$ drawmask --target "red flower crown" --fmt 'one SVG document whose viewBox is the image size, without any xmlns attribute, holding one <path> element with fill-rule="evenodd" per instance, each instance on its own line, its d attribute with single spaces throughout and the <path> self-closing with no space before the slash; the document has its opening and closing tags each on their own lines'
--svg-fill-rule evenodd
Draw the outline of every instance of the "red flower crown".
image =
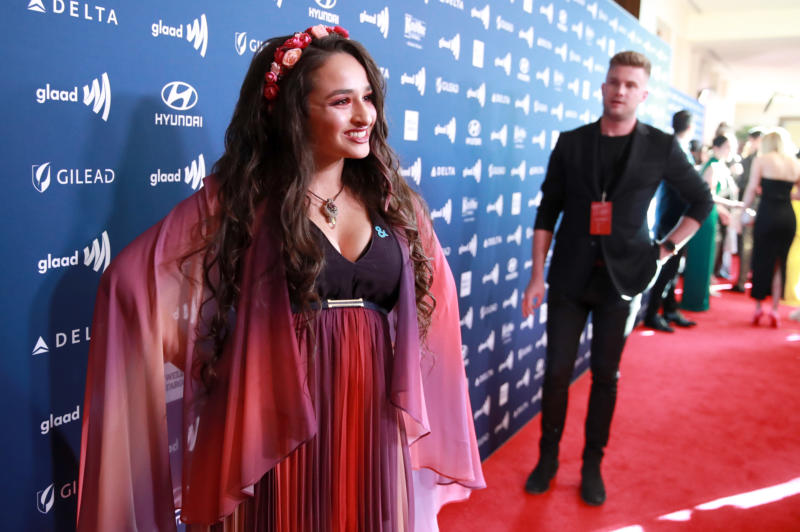
<svg viewBox="0 0 800 532">
<path fill-rule="evenodd" d="M 279 92 L 279 82 L 294 66 L 300 58 L 304 49 L 308 47 L 314 38 L 321 39 L 334 32 L 345 38 L 349 38 L 349 31 L 339 26 L 325 26 L 320 24 L 308 28 L 303 32 L 296 33 L 277 48 L 274 54 L 274 60 L 271 64 L 270 69 L 265 75 L 265 84 L 263 92 L 264 97 L 270 102 L 276 99 Z"/>
</svg>

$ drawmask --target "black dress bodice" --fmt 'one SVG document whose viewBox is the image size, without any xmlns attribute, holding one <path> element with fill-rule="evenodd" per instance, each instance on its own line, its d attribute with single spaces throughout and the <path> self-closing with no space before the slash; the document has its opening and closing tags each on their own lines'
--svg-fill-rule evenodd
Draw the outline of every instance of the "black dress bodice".
<svg viewBox="0 0 800 532">
<path fill-rule="evenodd" d="M 398 242 L 387 224 L 380 215 L 374 213 L 370 216 L 372 227 L 371 240 L 355 262 L 346 259 L 331 243 L 318 227 L 312 224 L 324 253 L 324 266 L 317 280 L 316 289 L 321 299 L 355 299 L 360 298 L 375 304 L 388 311 L 392 309 L 397 301 L 402 268 L 402 257 Z"/>
</svg>

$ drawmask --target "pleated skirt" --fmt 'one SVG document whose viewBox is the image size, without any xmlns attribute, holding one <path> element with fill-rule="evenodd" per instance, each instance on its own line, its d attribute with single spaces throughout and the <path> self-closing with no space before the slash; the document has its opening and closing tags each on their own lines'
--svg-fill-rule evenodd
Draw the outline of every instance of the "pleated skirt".
<svg viewBox="0 0 800 532">
<path fill-rule="evenodd" d="M 408 447 L 399 410 L 389 402 L 388 391 L 391 375 L 392 347 L 387 317 L 382 312 L 361 308 L 321 309 L 310 330 L 297 326 L 299 345 L 307 364 L 308 385 L 315 409 L 318 427 L 316 436 L 291 453 L 254 486 L 254 496 L 242 503 L 232 515 L 210 529 L 216 532 L 252 531 L 310 532 L 329 531 L 403 531 L 413 529 L 413 495 Z M 301 317 L 295 315 L 295 324 L 299 326 Z"/>
</svg>

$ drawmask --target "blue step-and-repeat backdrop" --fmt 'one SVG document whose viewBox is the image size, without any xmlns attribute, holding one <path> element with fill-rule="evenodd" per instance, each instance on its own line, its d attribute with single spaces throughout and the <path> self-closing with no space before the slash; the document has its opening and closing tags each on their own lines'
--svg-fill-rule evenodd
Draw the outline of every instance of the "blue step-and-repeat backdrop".
<svg viewBox="0 0 800 532">
<path fill-rule="evenodd" d="M 388 0 L 376 2 L 349 0 L 243 0 L 235 1 L 9 0 L 0 9 L 4 59 L 2 146 L 5 172 L 2 298 L 2 394 L 6 420 L 3 432 L 4 520 L 9 530 L 73 530 L 84 383 L 94 298 L 100 275 L 114 256 L 132 239 L 167 213 L 179 200 L 194 192 L 221 153 L 224 133 L 253 51 L 268 37 L 300 31 L 316 23 L 344 26 L 373 53 L 387 81 L 390 142 L 401 157 L 401 172 L 426 198 L 460 292 L 464 358 L 481 454 L 485 458 L 538 412 L 544 366 L 546 303 L 533 319 L 522 320 L 519 301 L 529 276 L 532 228 L 548 158 L 560 132 L 596 120 L 601 112 L 600 88 L 611 54 L 628 48 L 645 52 L 654 63 L 649 99 L 639 110 L 643 120 L 668 129 L 670 49 L 642 28 L 633 17 L 608 0 Z M 168 372 L 168 398 L 177 406 L 182 375 L 174 369 Z M 587 369 L 591 327 L 586 327 L 575 375 Z"/>
</svg>

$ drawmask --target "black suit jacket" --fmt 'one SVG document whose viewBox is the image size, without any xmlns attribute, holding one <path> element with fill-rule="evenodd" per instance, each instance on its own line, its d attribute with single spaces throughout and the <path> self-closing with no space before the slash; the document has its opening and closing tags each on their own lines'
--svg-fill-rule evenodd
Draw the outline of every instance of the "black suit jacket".
<svg viewBox="0 0 800 532">
<path fill-rule="evenodd" d="M 641 122 L 636 123 L 625 168 L 607 192 L 607 201 L 613 202 L 612 233 L 606 237 L 589 235 L 591 202 L 601 200 L 599 157 L 600 121 L 561 134 L 550 158 L 546 177 L 542 187 L 542 196 L 534 228 L 553 231 L 559 214 L 564 213 L 557 234 L 548 276 L 549 288 L 575 297 L 579 296 L 587 282 L 598 256 L 598 246 L 611 278 L 620 295 L 633 297 L 647 288 L 657 273 L 658 248 L 650 237 L 646 216 L 652 197 L 663 179 L 670 184 L 688 204 L 685 214 L 702 223 L 713 205 L 709 188 L 690 164 L 673 136 Z"/>
</svg>

